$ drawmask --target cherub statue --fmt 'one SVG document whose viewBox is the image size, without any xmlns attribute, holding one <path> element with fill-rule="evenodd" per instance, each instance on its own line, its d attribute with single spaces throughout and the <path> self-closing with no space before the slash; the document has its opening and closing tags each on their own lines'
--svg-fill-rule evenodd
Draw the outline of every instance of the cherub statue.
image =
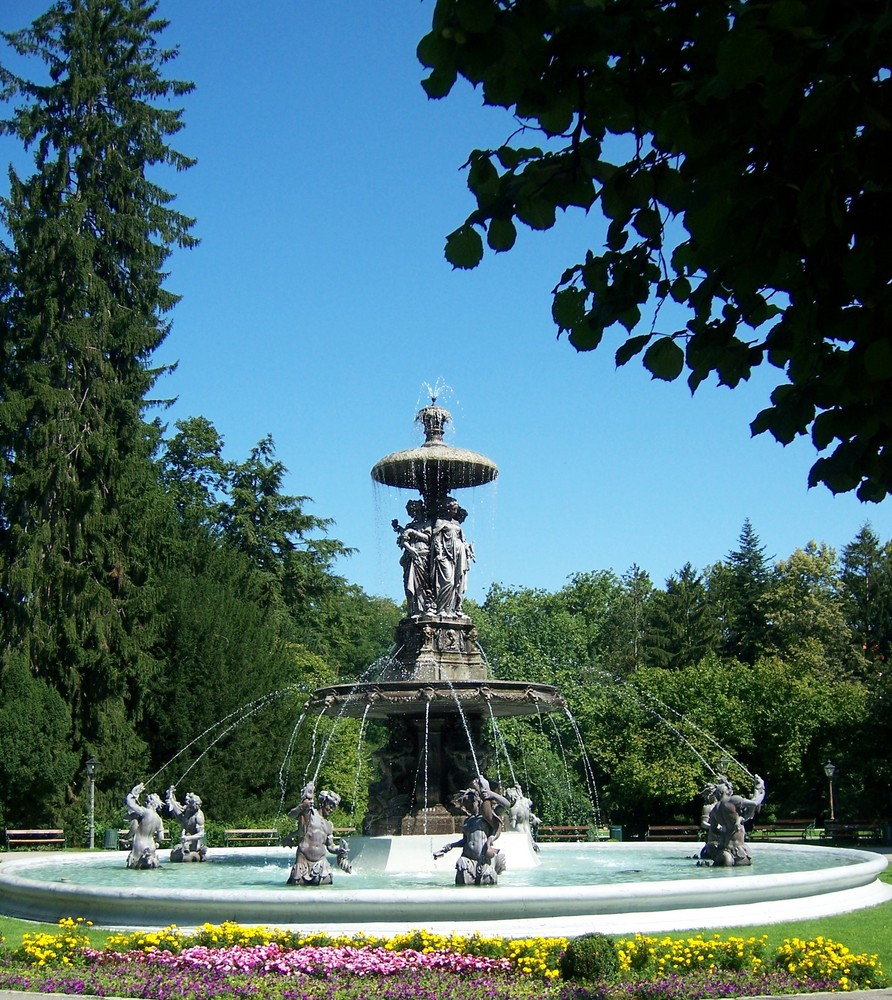
<svg viewBox="0 0 892 1000">
<path fill-rule="evenodd" d="M 288 885 L 320 885 L 333 883 L 332 870 L 327 858 L 330 853 L 335 857 L 340 868 L 349 874 L 351 867 L 347 857 L 349 848 L 345 840 L 335 844 L 332 824 L 329 817 L 340 802 L 340 797 L 336 792 L 320 790 L 318 810 L 314 804 L 315 794 L 315 783 L 309 782 L 302 791 L 300 804 L 288 812 L 289 817 L 298 821 L 298 829 L 282 841 L 285 846 L 297 846 L 295 861 L 287 881 Z"/>
</svg>

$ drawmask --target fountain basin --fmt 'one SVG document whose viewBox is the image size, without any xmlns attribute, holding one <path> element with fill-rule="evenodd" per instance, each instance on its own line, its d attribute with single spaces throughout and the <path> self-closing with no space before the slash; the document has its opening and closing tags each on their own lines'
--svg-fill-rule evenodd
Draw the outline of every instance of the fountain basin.
<svg viewBox="0 0 892 1000">
<path fill-rule="evenodd" d="M 206 888 L 213 865 L 167 865 L 156 871 L 127 871 L 121 853 L 73 852 L 60 856 L 36 854 L 5 859 L 0 866 L 0 913 L 25 919 L 56 923 L 61 917 L 84 917 L 98 926 L 156 928 L 172 925 L 187 927 L 226 921 L 332 932 L 389 934 L 416 928 L 439 932 L 570 936 L 594 930 L 625 933 L 776 922 L 854 910 L 892 899 L 892 888 L 877 879 L 888 863 L 884 856 L 864 851 L 809 846 L 757 845 L 752 869 L 697 868 L 691 856 L 697 845 L 681 843 L 646 846 L 627 843 L 542 845 L 542 859 L 565 869 L 587 867 L 592 875 L 588 883 L 539 885 L 536 874 L 511 865 L 496 888 L 457 887 L 451 884 L 455 854 L 434 862 L 430 855 L 443 844 L 443 837 L 352 838 L 351 851 L 357 871 L 373 871 L 386 887 L 362 888 L 362 879 L 336 872 L 334 886 L 303 888 L 283 885 L 294 851 L 283 848 L 243 848 L 210 852 L 218 865 L 257 859 L 244 884 L 236 888 Z M 640 881 L 635 874 L 644 852 L 662 862 L 671 877 Z M 86 871 L 114 868 L 109 884 L 86 885 Z M 760 872 L 758 866 L 777 868 L 784 855 L 795 859 L 794 870 Z M 420 865 L 429 868 L 428 885 L 409 884 Z M 608 881 L 603 864 L 623 870 L 627 881 Z"/>
<path fill-rule="evenodd" d="M 564 708 L 565 701 L 555 687 L 539 683 L 506 681 L 485 679 L 445 681 L 435 680 L 384 680 L 366 683 L 332 685 L 315 690 L 307 706 L 310 710 L 336 716 L 381 719 L 405 715 L 455 716 L 458 711 L 500 717 L 517 717 L 537 715 Z"/>
<path fill-rule="evenodd" d="M 469 450 L 451 447 L 440 442 L 432 442 L 416 448 L 396 452 L 381 459 L 371 470 L 371 476 L 376 482 L 398 488 L 417 490 L 425 495 L 441 495 L 451 490 L 475 487 L 493 482 L 497 478 L 498 470 L 494 462 L 484 456 Z"/>
</svg>

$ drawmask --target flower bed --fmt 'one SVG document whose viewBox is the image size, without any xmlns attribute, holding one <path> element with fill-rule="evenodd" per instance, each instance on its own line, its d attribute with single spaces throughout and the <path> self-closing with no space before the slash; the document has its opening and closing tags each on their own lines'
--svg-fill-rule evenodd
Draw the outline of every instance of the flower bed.
<svg viewBox="0 0 892 1000">
<path fill-rule="evenodd" d="M 789 938 L 770 955 L 766 938 L 712 935 L 683 938 L 636 936 L 613 941 L 620 971 L 609 981 L 568 982 L 560 979 L 561 956 L 569 945 L 565 938 L 508 939 L 458 935 L 446 936 L 419 931 L 387 938 L 309 934 L 231 924 L 205 925 L 189 935 L 173 927 L 163 931 L 108 935 L 104 948 L 91 947 L 83 920 L 65 919 L 55 933 L 27 934 L 16 951 L 0 947 L 0 988 L 45 992 L 89 993 L 165 1000 L 169 997 L 246 998 L 296 1000 L 319 998 L 394 1000 L 506 1000 L 539 997 L 566 1000 L 666 1000 L 878 988 L 888 984 L 875 956 L 859 955 L 824 937 L 809 941 Z"/>
</svg>

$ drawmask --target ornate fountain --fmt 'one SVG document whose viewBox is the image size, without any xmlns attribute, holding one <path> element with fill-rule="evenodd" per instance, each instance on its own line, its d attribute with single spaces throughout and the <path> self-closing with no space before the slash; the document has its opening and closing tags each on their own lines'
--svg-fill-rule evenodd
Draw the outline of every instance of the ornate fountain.
<svg viewBox="0 0 892 1000">
<path fill-rule="evenodd" d="M 451 414 L 433 400 L 415 417 L 424 429 L 425 441 L 421 446 L 387 455 L 370 470 L 373 480 L 387 486 L 416 491 L 421 496 L 406 503 L 407 523 L 392 522 L 401 556 L 407 613 L 396 629 L 394 653 L 376 681 L 336 685 L 316 690 L 307 708 L 330 715 L 387 720 L 389 738 L 384 748 L 376 754 L 381 776 L 371 787 L 366 833 L 373 835 L 450 834 L 460 829 L 464 814 L 449 799 L 475 774 L 485 771 L 491 755 L 484 738 L 484 723 L 497 718 L 534 715 L 564 708 L 564 699 L 552 685 L 490 679 L 474 625 L 462 609 L 469 568 L 474 557 L 473 546 L 465 537 L 461 526 L 467 514 L 452 494 L 492 482 L 499 475 L 496 465 L 485 456 L 446 444 L 442 434 Z"/>
<path fill-rule="evenodd" d="M 382 775 L 372 788 L 371 833 L 416 835 L 351 837 L 352 872 L 319 892 L 302 893 L 298 906 L 282 875 L 294 861 L 292 849 L 276 845 L 220 849 L 214 865 L 169 865 L 161 884 L 106 852 L 28 852 L 0 864 L 0 914 L 49 923 L 75 913 L 99 926 L 158 928 L 234 920 L 244 924 L 276 924 L 309 932 L 390 934 L 424 927 L 438 933 L 492 932 L 512 936 L 648 932 L 794 919 L 805 909 L 814 916 L 846 912 L 888 901 L 892 888 L 877 878 L 888 863 L 882 855 L 822 846 L 759 844 L 761 873 L 740 879 L 711 878 L 692 864 L 688 845 L 681 843 L 546 844 L 527 869 L 510 860 L 511 879 L 494 892 L 443 892 L 450 865 L 441 836 L 455 833 L 462 819 L 447 799 L 488 765 L 482 730 L 487 719 L 537 714 L 565 707 L 553 686 L 491 680 L 471 622 L 461 606 L 472 551 L 462 531 L 463 512 L 451 493 L 493 481 L 498 469 L 485 457 L 447 446 L 441 438 L 448 413 L 433 402 L 419 413 L 427 441 L 421 447 L 387 456 L 371 470 L 375 481 L 421 494 L 408 503 L 409 523 L 396 525 L 408 610 L 397 629 L 395 654 L 377 681 L 317 690 L 310 705 L 329 714 L 386 720 L 390 739 L 379 756 Z M 409 871 L 432 879 L 419 885 L 401 876 Z M 728 825 L 728 815 L 710 813 L 717 829 Z M 514 832 L 499 838 L 519 838 L 528 849 L 529 835 Z M 738 810 L 759 804 L 754 800 L 731 804 Z M 725 801 L 716 784 L 709 798 Z"/>
</svg>

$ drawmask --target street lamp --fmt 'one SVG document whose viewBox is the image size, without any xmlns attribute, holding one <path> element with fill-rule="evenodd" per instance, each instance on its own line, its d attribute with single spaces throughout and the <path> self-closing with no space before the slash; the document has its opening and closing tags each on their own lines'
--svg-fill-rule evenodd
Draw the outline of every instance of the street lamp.
<svg viewBox="0 0 892 1000">
<path fill-rule="evenodd" d="M 89 782 L 89 819 L 88 848 L 94 849 L 94 793 L 95 775 L 100 762 L 96 758 L 91 756 L 85 763 L 85 770 L 88 776 Z"/>
<path fill-rule="evenodd" d="M 829 786 L 830 820 L 835 821 L 833 790 L 833 782 L 838 772 L 838 768 L 834 764 L 828 760 L 824 767 L 824 772 L 827 777 Z"/>
</svg>

